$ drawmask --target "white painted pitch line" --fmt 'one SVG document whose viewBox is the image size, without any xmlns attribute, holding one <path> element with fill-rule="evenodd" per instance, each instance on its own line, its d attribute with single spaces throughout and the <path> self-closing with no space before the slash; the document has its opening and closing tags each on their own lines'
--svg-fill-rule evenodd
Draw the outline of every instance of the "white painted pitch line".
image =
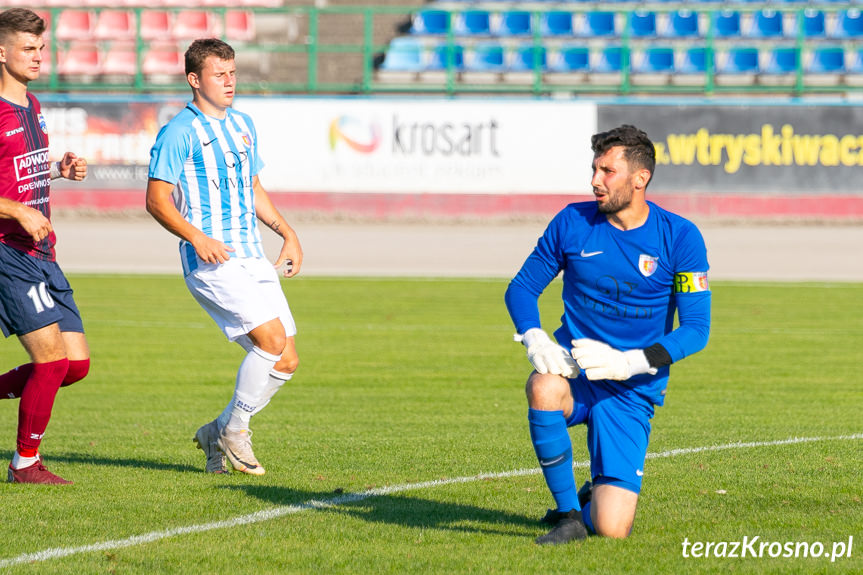
<svg viewBox="0 0 863 575">
<path fill-rule="evenodd" d="M 508 478 L 539 474 L 540 468 L 532 468 L 429 481 L 370 489 L 362 492 L 346 494 L 324 500 L 310 500 L 300 504 L 281 506 L 225 520 L 152 532 L 130 537 L 75 547 L 53 548 L 0 560 L 0 569 L 22 564 L 40 562 L 90 552 L 107 551 L 140 545 L 182 535 L 198 533 L 262 522 L 312 509 L 326 509 L 375 497 L 404 492 L 491 479 Z M 858 440 L 863 439 L 863 433 L 828 437 L 807 437 L 768 441 L 746 442 L 737 442 L 720 445 L 673 449 L 661 452 L 647 454 L 648 459 L 668 458 L 683 455 L 716 451 L 786 445 L 824 441 Z M 589 466 L 589 460 L 573 463 L 573 468 L 584 468 Z"/>
</svg>

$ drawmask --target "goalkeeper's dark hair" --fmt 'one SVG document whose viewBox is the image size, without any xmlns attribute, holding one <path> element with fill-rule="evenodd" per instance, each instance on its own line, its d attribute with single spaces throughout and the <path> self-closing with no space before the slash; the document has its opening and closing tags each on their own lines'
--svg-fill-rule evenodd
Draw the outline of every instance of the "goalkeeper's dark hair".
<svg viewBox="0 0 863 575">
<path fill-rule="evenodd" d="M 189 47 L 185 53 L 185 74 L 193 73 L 200 74 L 207 58 L 211 56 L 215 56 L 222 60 L 235 60 L 235 51 L 228 43 L 216 38 L 196 39 Z"/>
<path fill-rule="evenodd" d="M 596 156 L 602 155 L 610 149 L 619 146 L 624 148 L 624 157 L 632 170 L 647 169 L 650 173 L 652 178 L 655 168 L 655 147 L 645 132 L 632 125 L 625 124 L 611 130 L 593 135 L 591 139 L 591 147 Z"/>
<path fill-rule="evenodd" d="M 40 37 L 45 32 L 46 26 L 45 21 L 39 16 L 31 10 L 23 8 L 11 8 L 0 13 L 0 43 L 6 43 L 12 34 L 18 33 L 33 34 Z"/>
</svg>

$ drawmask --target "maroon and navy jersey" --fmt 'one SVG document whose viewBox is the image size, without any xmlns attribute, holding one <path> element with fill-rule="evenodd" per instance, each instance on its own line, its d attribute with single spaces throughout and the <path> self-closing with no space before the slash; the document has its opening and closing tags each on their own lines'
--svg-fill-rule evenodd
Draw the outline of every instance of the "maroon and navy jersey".
<svg viewBox="0 0 863 575">
<path fill-rule="evenodd" d="M 50 169 L 47 127 L 38 101 L 33 95 L 27 93 L 29 106 L 23 107 L 0 98 L 0 196 L 19 202 L 38 210 L 50 219 L 49 193 L 50 189 Z M 0 242 L 38 258 L 53 261 L 55 257 L 55 235 L 53 231 L 40 242 L 35 242 L 15 219 L 0 219 Z"/>
</svg>

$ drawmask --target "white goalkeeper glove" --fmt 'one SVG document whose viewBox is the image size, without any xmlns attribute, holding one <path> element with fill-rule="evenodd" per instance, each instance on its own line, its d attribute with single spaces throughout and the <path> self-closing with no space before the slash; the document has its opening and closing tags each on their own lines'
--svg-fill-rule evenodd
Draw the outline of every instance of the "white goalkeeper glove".
<svg viewBox="0 0 863 575">
<path fill-rule="evenodd" d="M 549 336 L 541 328 L 531 328 L 520 336 L 516 336 L 516 340 L 522 342 L 527 349 L 527 355 L 528 359 L 536 371 L 541 374 L 554 374 L 566 377 L 575 377 L 579 372 L 578 366 L 568 351 L 563 347 L 551 340 Z"/>
<path fill-rule="evenodd" d="M 573 346 L 571 352 L 572 356 L 584 371 L 589 380 L 598 380 L 605 379 L 621 381 L 626 380 L 636 375 L 648 373 L 654 376 L 657 372 L 657 368 L 651 368 L 642 348 L 622 352 L 600 341 L 585 338 L 571 341 Z"/>
</svg>

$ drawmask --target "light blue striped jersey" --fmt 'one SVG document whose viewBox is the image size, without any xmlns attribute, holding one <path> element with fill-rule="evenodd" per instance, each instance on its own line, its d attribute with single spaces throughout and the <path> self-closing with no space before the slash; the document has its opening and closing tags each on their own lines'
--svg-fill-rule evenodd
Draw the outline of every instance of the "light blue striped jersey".
<svg viewBox="0 0 863 575">
<path fill-rule="evenodd" d="M 208 236 L 223 242 L 234 249 L 231 257 L 265 257 L 254 206 L 253 179 L 264 166 L 258 155 L 256 130 L 250 117 L 229 107 L 223 120 L 205 115 L 191 102 L 160 130 L 150 154 L 149 177 L 174 184 L 173 199 L 178 210 L 185 219 Z M 184 240 L 180 241 L 180 252 L 185 276 L 198 267 L 198 260 L 194 248 Z"/>
</svg>

